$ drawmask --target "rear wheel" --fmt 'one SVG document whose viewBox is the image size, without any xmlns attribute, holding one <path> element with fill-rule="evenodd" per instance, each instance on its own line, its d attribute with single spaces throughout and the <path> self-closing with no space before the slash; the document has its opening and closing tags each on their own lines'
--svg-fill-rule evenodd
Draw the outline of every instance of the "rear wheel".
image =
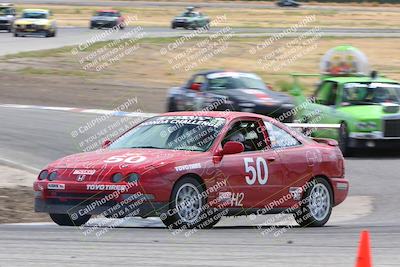
<svg viewBox="0 0 400 267">
<path fill-rule="evenodd" d="M 88 222 L 91 217 L 91 215 L 88 215 L 80 216 L 75 220 L 73 220 L 69 214 L 55 214 L 51 213 L 49 214 L 52 220 L 57 224 L 61 226 L 80 226 Z"/>
<path fill-rule="evenodd" d="M 332 209 L 333 201 L 333 196 L 332 189 L 330 185 L 325 179 L 321 178 L 315 178 L 312 183 L 314 184 L 309 188 L 308 188 L 304 194 L 302 204 L 300 208 L 294 213 L 294 217 L 296 221 L 300 226 L 305 227 L 320 227 L 326 224 L 330 217 Z"/>
</svg>

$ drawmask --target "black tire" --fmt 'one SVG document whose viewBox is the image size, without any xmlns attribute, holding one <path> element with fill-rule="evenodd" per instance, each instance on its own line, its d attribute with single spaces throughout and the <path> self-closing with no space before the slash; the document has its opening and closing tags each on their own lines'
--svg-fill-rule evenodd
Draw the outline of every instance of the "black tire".
<svg viewBox="0 0 400 267">
<path fill-rule="evenodd" d="M 188 176 L 181 179 L 175 184 L 171 195 L 169 208 L 168 212 L 161 214 L 160 218 L 169 229 L 191 229 L 195 228 L 202 229 L 208 229 L 213 227 L 221 219 L 211 215 L 213 215 L 216 210 L 212 209 L 207 210 L 205 206 L 207 199 L 201 194 L 204 192 L 203 185 L 198 182 L 195 178 Z M 198 196 L 194 198 L 188 197 L 182 198 L 185 194 L 186 191 L 186 195 Z M 187 202 L 187 206 L 183 204 Z M 186 211 L 191 210 L 191 213 Z"/>
<path fill-rule="evenodd" d="M 178 111 L 174 100 L 173 98 L 170 98 L 168 101 L 167 111 L 169 112 L 173 112 Z"/>
<path fill-rule="evenodd" d="M 342 122 L 340 126 L 339 133 L 339 147 L 342 152 L 343 155 L 346 156 L 350 156 L 351 154 L 351 150 L 349 147 L 348 141 L 349 139 L 349 132 L 347 126 L 348 125 L 344 122 Z"/>
<path fill-rule="evenodd" d="M 19 37 L 19 34 L 16 32 L 14 32 L 14 37 Z"/>
<path fill-rule="evenodd" d="M 313 181 L 313 185 L 309 187 L 306 191 L 303 196 L 302 204 L 299 208 L 293 215 L 296 221 L 300 226 L 305 227 L 321 227 L 325 225 L 328 221 L 330 217 L 332 211 L 333 203 L 333 194 L 331 186 L 328 181 L 322 178 L 315 178 Z M 315 198 L 318 199 L 318 195 L 321 199 L 321 213 L 322 212 L 321 216 L 318 216 L 319 213 L 315 214 L 315 209 L 312 208 Z M 315 194 L 319 189 L 323 190 L 321 194 Z M 323 195 L 324 197 L 326 193 L 327 198 L 324 200 Z M 326 208 L 322 209 L 325 206 L 322 204 L 326 204 Z"/>
<path fill-rule="evenodd" d="M 52 32 L 50 31 L 52 30 L 49 30 L 45 32 L 45 37 L 48 38 L 53 36 Z"/>
<path fill-rule="evenodd" d="M 61 226 L 80 226 L 88 222 L 91 217 L 91 215 L 89 215 L 79 216 L 76 220 L 72 220 L 72 218 L 67 214 L 53 214 L 51 213 L 49 214 L 52 220 L 57 224 Z"/>
</svg>

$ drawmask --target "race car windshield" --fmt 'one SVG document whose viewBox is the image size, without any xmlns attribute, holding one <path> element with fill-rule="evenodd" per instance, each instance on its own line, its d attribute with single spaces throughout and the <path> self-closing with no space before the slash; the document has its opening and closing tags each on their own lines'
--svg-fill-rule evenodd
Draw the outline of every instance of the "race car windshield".
<svg viewBox="0 0 400 267">
<path fill-rule="evenodd" d="M 241 76 L 236 77 L 232 76 L 233 77 L 221 77 L 210 79 L 209 80 L 209 89 L 212 90 L 233 89 L 250 89 L 267 90 L 265 85 L 263 81 L 260 79 L 249 77 L 239 77 Z"/>
<path fill-rule="evenodd" d="M 11 15 L 12 13 L 10 8 L 0 8 L 0 15 Z"/>
<path fill-rule="evenodd" d="M 117 13 L 113 12 L 98 12 L 97 11 L 96 16 L 100 16 L 113 17 L 117 17 L 118 15 Z"/>
<path fill-rule="evenodd" d="M 110 149 L 133 148 L 141 148 L 162 149 L 175 150 L 198 151 L 203 152 L 208 150 L 211 146 L 225 123 L 225 119 L 221 118 L 190 116 L 168 116 L 164 117 L 158 117 L 145 121 L 118 139 L 109 146 Z"/>
<path fill-rule="evenodd" d="M 47 14 L 43 13 L 35 12 L 25 12 L 24 14 L 23 12 L 22 18 L 37 19 L 45 19 L 47 18 Z"/>
<path fill-rule="evenodd" d="M 400 104 L 400 85 L 396 84 L 384 83 L 349 83 L 345 85 L 343 95 L 343 105 L 366 105 L 386 103 L 391 103 Z"/>
<path fill-rule="evenodd" d="M 181 14 L 181 17 L 193 17 L 196 15 L 194 13 L 190 12 L 185 12 Z"/>
</svg>

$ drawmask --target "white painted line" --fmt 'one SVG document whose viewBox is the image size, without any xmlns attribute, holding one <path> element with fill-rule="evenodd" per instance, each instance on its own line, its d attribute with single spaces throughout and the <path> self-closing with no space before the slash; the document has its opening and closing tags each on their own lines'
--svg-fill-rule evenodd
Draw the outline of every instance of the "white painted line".
<svg viewBox="0 0 400 267">
<path fill-rule="evenodd" d="M 14 166 L 18 166 L 32 171 L 36 173 L 37 173 L 41 170 L 34 167 L 11 160 L 3 158 L 0 157 L 0 162 L 4 162 L 10 164 Z"/>
</svg>

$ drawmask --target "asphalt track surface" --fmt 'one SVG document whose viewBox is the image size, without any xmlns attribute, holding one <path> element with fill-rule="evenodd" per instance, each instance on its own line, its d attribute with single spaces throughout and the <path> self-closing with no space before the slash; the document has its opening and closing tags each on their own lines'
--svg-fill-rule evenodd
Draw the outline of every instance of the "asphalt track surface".
<svg viewBox="0 0 400 267">
<path fill-rule="evenodd" d="M 353 266 L 355 262 L 359 233 L 363 229 L 370 229 L 374 266 L 400 266 L 400 252 L 399 191 L 400 153 L 367 151 L 346 160 L 346 175 L 351 184 L 350 197 L 367 196 L 373 201 L 372 213 L 349 220 L 332 220 L 325 228 L 309 228 L 289 227 L 284 224 L 277 228 L 287 232 L 277 236 L 270 234 L 264 235 L 246 218 L 231 219 L 212 230 L 204 230 L 187 237 L 183 234 L 173 234 L 152 220 L 146 220 L 137 227 L 115 228 L 98 238 L 92 235 L 85 236 L 79 228 L 60 227 L 53 224 L 17 224 L 0 226 L 0 266 L 48 266 L 56 264 L 60 266 L 104 266 L 108 265 L 181 266 L 241 266 L 254 264 L 256 266 Z M 76 141 L 69 133 L 95 118 L 95 115 L 57 111 L 20 109 L 0 107 L 0 158 L 19 164 L 33 171 L 62 156 L 80 151 Z M 114 122 L 120 118 L 111 118 L 98 127 L 103 127 Z M 356 209 L 347 211 L 347 213 L 358 213 Z"/>
<path fill-rule="evenodd" d="M 10 33 L 4 31 L 0 33 L 0 56 L 10 54 L 21 52 L 57 48 L 65 46 L 77 46 L 102 35 L 107 30 L 93 30 L 83 27 L 66 27 L 64 28 L 59 28 L 56 38 L 46 38 L 39 36 L 15 37 Z M 391 29 L 339 28 L 321 28 L 319 30 L 324 37 L 400 37 L 400 29 Z M 286 28 L 232 28 L 233 35 L 239 37 L 269 37 L 273 35 L 284 31 Z M 144 37 L 178 37 L 191 34 L 192 30 L 171 29 L 166 27 L 143 27 Z M 124 30 L 105 35 L 99 40 L 112 40 L 119 39 L 130 31 L 133 32 L 136 26 L 132 25 Z M 293 38 L 313 29 L 307 28 L 303 28 L 295 32 L 290 32 L 287 36 Z M 209 32 L 200 34 L 199 36 L 208 36 L 219 32 L 223 28 L 212 28 Z"/>
</svg>

